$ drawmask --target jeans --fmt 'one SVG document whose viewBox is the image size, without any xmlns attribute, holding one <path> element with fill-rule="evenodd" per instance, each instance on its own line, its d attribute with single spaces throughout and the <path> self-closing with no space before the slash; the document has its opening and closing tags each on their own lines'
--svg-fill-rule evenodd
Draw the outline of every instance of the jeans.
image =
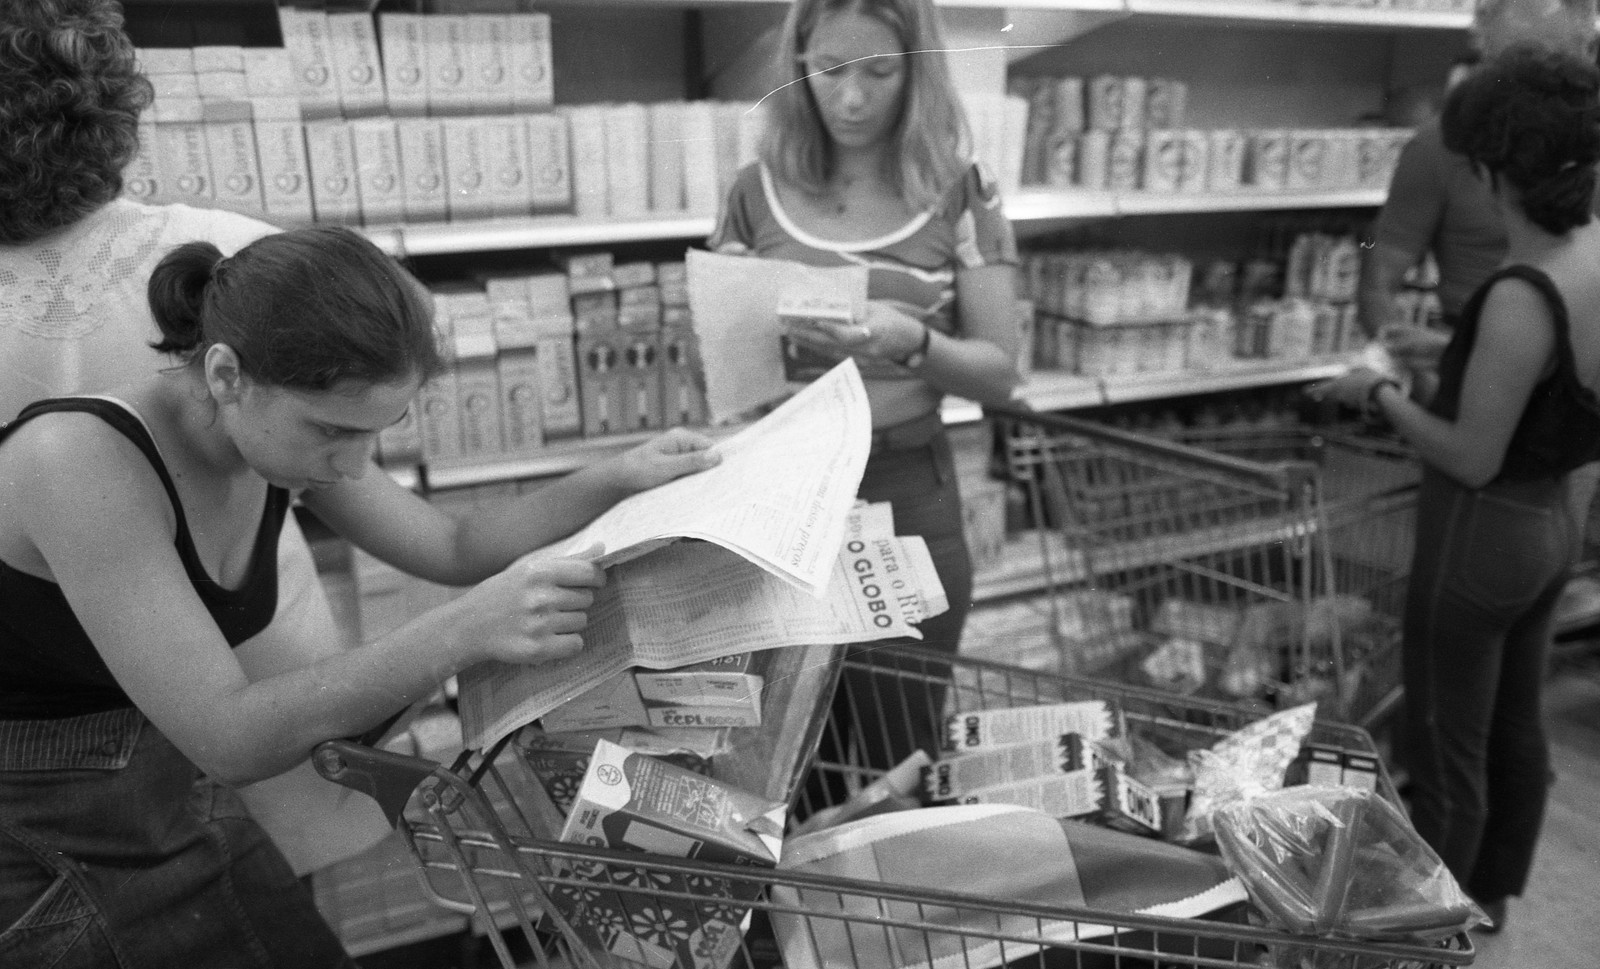
<svg viewBox="0 0 1600 969">
<path fill-rule="evenodd" d="M 209 781 L 138 711 L 130 708 L 56 720 L 0 721 L 0 966 L 45 969 L 319 969 L 353 966 L 335 935 L 316 911 L 311 895 L 232 790 Z"/>
<path fill-rule="evenodd" d="M 961 505 L 950 444 L 942 429 L 921 445 L 874 451 L 857 494 L 866 501 L 892 503 L 896 533 L 924 537 L 949 603 L 949 610 L 918 625 L 924 640 L 900 639 L 891 642 L 911 644 L 952 656 L 957 652 L 965 619 L 972 606 L 973 571 L 964 535 Z M 849 647 L 852 662 L 878 665 L 886 672 L 847 668 L 830 713 L 832 728 L 823 736 L 819 757 L 839 764 L 860 756 L 866 766 L 883 771 L 920 748 L 936 756 L 938 739 L 934 731 L 943 714 L 944 691 L 939 668 L 919 663 L 912 677 L 874 650 L 881 642 Z M 808 796 L 826 798 L 827 803 L 837 803 L 846 792 L 836 783 L 830 783 L 825 796 L 813 783 Z"/>
<path fill-rule="evenodd" d="M 1403 652 L 1408 766 L 1412 778 L 1411 821 L 1468 893 L 1489 902 L 1522 893 L 1532 862 L 1546 805 L 1550 760 L 1541 714 L 1541 690 L 1550 646 L 1554 608 L 1581 544 L 1583 525 L 1568 508 L 1566 479 L 1492 484 L 1481 489 L 1466 488 L 1433 469 L 1425 469 L 1419 495 L 1416 547 L 1404 619 Z"/>
</svg>

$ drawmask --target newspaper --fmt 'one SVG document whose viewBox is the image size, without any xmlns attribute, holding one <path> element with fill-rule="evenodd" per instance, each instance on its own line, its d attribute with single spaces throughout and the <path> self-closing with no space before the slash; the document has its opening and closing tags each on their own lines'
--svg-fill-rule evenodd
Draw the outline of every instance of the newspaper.
<svg viewBox="0 0 1600 969">
<path fill-rule="evenodd" d="M 690 249 L 686 258 L 687 286 L 705 377 L 708 410 L 712 424 L 723 423 L 793 391 L 795 385 L 786 383 L 777 309 L 780 294 L 796 290 L 834 296 L 857 304 L 867 298 L 868 269 L 864 266 L 818 267 L 790 261 L 720 254 Z"/>
<path fill-rule="evenodd" d="M 825 599 L 817 599 L 721 547 L 706 542 L 679 542 L 613 568 L 590 610 L 584 649 L 576 656 L 536 666 L 486 663 L 468 669 L 460 675 L 460 710 L 467 746 L 481 749 L 628 668 L 666 669 L 755 650 L 794 645 L 847 644 L 903 637 L 922 638 L 914 624 L 949 608 L 923 539 L 864 533 L 840 546 L 832 560 L 834 578 Z"/>
<path fill-rule="evenodd" d="M 716 445 L 722 459 L 717 467 L 669 483 L 623 500 L 573 536 L 553 547 L 555 554 L 574 554 L 601 542 L 606 550 L 597 563 L 602 569 L 617 565 L 684 537 L 719 544 L 815 596 L 823 594 L 870 451 L 871 419 L 865 389 L 853 360 L 846 360 L 752 425 Z"/>
</svg>

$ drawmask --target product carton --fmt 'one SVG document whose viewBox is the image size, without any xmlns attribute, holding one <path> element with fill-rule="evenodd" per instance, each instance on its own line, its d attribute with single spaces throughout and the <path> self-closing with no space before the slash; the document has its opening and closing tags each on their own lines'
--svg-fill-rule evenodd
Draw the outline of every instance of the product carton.
<svg viewBox="0 0 1600 969">
<path fill-rule="evenodd" d="M 428 381 L 419 391 L 417 403 L 419 431 L 423 461 L 430 464 L 458 462 L 464 452 L 458 406 L 457 378 L 454 369 L 449 369 Z"/>
<path fill-rule="evenodd" d="M 148 77 L 156 103 L 187 99 L 200 99 L 200 88 L 197 76 L 191 73 L 183 74 L 155 74 Z"/>
<path fill-rule="evenodd" d="M 722 194 L 718 180 L 719 166 L 716 130 L 716 106 L 710 102 L 699 100 L 685 103 L 682 110 L 683 126 L 679 137 L 684 153 L 683 169 L 685 180 L 685 207 L 688 212 L 701 215 L 714 215 L 718 210 L 722 200 Z"/>
<path fill-rule="evenodd" d="M 339 119 L 324 119 L 306 122 L 306 142 L 312 182 L 312 198 L 316 221 L 322 223 L 360 224 L 361 214 L 353 143 L 349 123 Z"/>
<path fill-rule="evenodd" d="M 1182 182 L 1184 158 L 1184 144 L 1181 132 L 1173 130 L 1151 130 L 1146 137 L 1143 163 L 1142 188 L 1154 192 L 1173 192 L 1178 190 Z"/>
<path fill-rule="evenodd" d="M 477 117 L 449 117 L 442 120 L 444 132 L 446 179 L 449 190 L 449 220 L 458 221 L 488 218 L 494 214 L 494 201 L 488 185 L 488 173 L 484 139 L 486 119 Z"/>
<path fill-rule="evenodd" d="M 622 263 L 614 263 L 611 270 L 612 282 L 619 291 L 619 298 L 623 306 L 644 302 L 654 302 L 659 304 L 659 291 L 652 300 L 650 294 L 639 292 L 647 287 L 653 288 L 657 281 L 655 264 L 645 259 Z"/>
<path fill-rule="evenodd" d="M 784 806 L 600 739 L 563 830 L 561 841 L 609 848 L 616 852 L 641 851 L 749 868 L 772 868 L 779 861 L 786 812 Z M 622 872 L 602 863 L 573 865 L 573 872 L 596 883 L 553 889 L 552 898 L 586 942 L 616 957 L 649 966 L 674 966 L 686 969 L 726 969 L 742 945 L 740 925 L 746 914 L 738 902 L 752 900 L 759 889 L 750 882 L 662 874 L 670 883 L 648 896 L 623 895 L 606 886 L 620 882 Z M 628 917 L 643 905 L 649 907 L 660 924 L 683 927 L 681 931 L 656 932 Z"/>
<path fill-rule="evenodd" d="M 1109 75 L 1098 75 L 1090 79 L 1088 86 L 1088 128 L 1093 130 L 1110 131 L 1120 128 L 1124 104 L 1124 86 L 1122 78 Z"/>
<path fill-rule="evenodd" d="M 465 290 L 442 294 L 436 297 L 443 313 L 448 314 L 452 333 L 453 360 L 457 381 L 457 406 L 461 428 L 462 458 L 468 461 L 480 461 L 503 453 L 501 391 L 496 364 L 496 347 L 493 312 L 486 294 L 479 290 Z"/>
<path fill-rule="evenodd" d="M 1258 191 L 1275 191 L 1284 189 L 1288 178 L 1290 134 L 1287 130 L 1259 130 L 1251 133 L 1247 164 L 1249 184 Z"/>
<path fill-rule="evenodd" d="M 241 59 L 247 94 L 251 98 L 295 98 L 297 94 L 293 65 L 288 51 L 283 48 L 261 47 L 241 48 Z"/>
<path fill-rule="evenodd" d="M 746 652 L 672 669 L 658 670 L 638 669 L 633 672 L 640 696 L 647 702 L 668 705 L 743 705 L 749 696 L 759 695 L 764 685 L 765 658 L 763 653 Z"/>
<path fill-rule="evenodd" d="M 573 210 L 579 216 L 606 216 L 610 210 L 608 165 L 609 161 L 605 119 L 606 107 L 589 105 L 564 108 L 560 111 L 568 120 L 571 157 L 570 171 L 573 185 Z"/>
<path fill-rule="evenodd" d="M 711 729 L 756 727 L 762 724 L 761 697 L 759 693 L 747 694 L 740 703 L 686 705 L 645 703 L 647 726 L 659 728 L 690 729 Z"/>
<path fill-rule="evenodd" d="M 350 125 L 356 168 L 358 192 L 364 224 L 370 226 L 403 223 L 406 218 L 404 203 L 404 182 L 401 174 L 398 133 L 394 119 L 371 117 L 351 121 Z"/>
<path fill-rule="evenodd" d="M 651 212 L 664 213 L 683 212 L 685 205 L 684 151 L 681 143 L 684 110 L 682 102 L 657 102 L 648 106 L 649 203 Z"/>
<path fill-rule="evenodd" d="M 619 328 L 619 310 L 616 291 L 582 292 L 574 291 L 571 301 L 575 330 L 580 333 L 593 330 L 607 330 Z"/>
<path fill-rule="evenodd" d="M 280 6 L 278 12 L 282 35 L 295 72 L 297 94 L 304 116 L 311 120 L 336 117 L 340 114 L 340 78 L 334 67 L 330 46 L 328 15 L 325 10 Z"/>
<path fill-rule="evenodd" d="M 1146 110 L 1149 88 L 1149 81 L 1141 76 L 1130 76 L 1122 78 L 1121 112 L 1118 121 L 1118 127 L 1123 130 L 1136 131 L 1154 127 L 1147 123 Z"/>
<path fill-rule="evenodd" d="M 1166 78 L 1152 78 L 1148 81 L 1145 114 L 1145 121 L 1148 127 L 1155 129 L 1184 127 L 1188 86 L 1184 82 Z"/>
<path fill-rule="evenodd" d="M 327 17 L 330 58 L 338 76 L 341 109 L 346 118 L 372 116 L 386 113 L 387 105 L 377 36 L 372 15 L 365 11 L 329 11 Z"/>
<path fill-rule="evenodd" d="M 963 754 L 1046 738 L 1055 738 L 1064 733 L 1076 733 L 1091 741 L 1097 741 L 1122 732 L 1116 725 L 1113 712 L 1104 701 L 1095 700 L 960 712 L 946 718 L 943 746 L 946 751 Z"/>
<path fill-rule="evenodd" d="M 635 431 L 658 429 L 664 426 L 661 404 L 662 386 L 662 369 L 660 365 L 660 336 L 658 330 L 632 330 L 623 328 L 621 341 L 623 358 L 618 377 L 620 385 L 619 396 L 622 407 L 621 426 L 622 430 Z"/>
<path fill-rule="evenodd" d="M 554 94 L 550 15 L 546 13 L 513 13 L 506 16 L 507 60 L 512 66 L 512 97 L 514 111 L 524 112 L 548 109 L 554 102 Z"/>
<path fill-rule="evenodd" d="M 1338 747 L 1307 742 L 1303 744 L 1295 764 L 1291 765 L 1285 783 L 1301 782 L 1312 785 L 1352 787 L 1365 790 L 1376 790 L 1381 766 L 1376 755 L 1353 751 Z"/>
<path fill-rule="evenodd" d="M 539 323 L 540 333 L 571 334 L 574 330 L 574 324 L 572 319 L 568 275 L 563 272 L 538 272 L 523 278 L 524 298 L 528 305 L 531 317 L 536 321 L 551 320 L 550 324 Z"/>
<path fill-rule="evenodd" d="M 517 753 L 540 783 L 548 797 L 564 818 L 568 815 L 580 788 L 598 741 L 604 739 L 634 753 L 650 756 L 701 775 L 711 776 L 711 750 L 716 747 L 699 740 L 686 743 L 682 739 L 694 734 L 719 735 L 718 731 L 654 731 L 637 727 L 627 727 L 554 733 L 530 727 L 517 734 Z"/>
<path fill-rule="evenodd" d="M 496 366 L 500 390 L 501 427 L 505 454 L 527 455 L 538 451 L 544 443 L 538 351 L 540 336 L 534 325 L 527 301 L 525 284 L 514 299 L 500 299 L 492 282 L 489 293 L 494 312 L 493 330 L 497 351 Z"/>
<path fill-rule="evenodd" d="M 1106 188 L 1113 191 L 1128 191 L 1140 188 L 1146 138 L 1144 132 L 1138 130 L 1120 129 L 1112 134 L 1108 156 Z"/>
<path fill-rule="evenodd" d="M 397 117 L 421 116 L 428 113 L 427 94 L 430 74 L 427 59 L 428 46 L 425 21 L 429 18 L 424 14 L 381 12 L 378 16 L 380 34 L 384 83 L 389 113 Z"/>
<path fill-rule="evenodd" d="M 476 91 L 470 75 L 466 39 L 468 14 L 434 14 L 423 17 L 424 27 L 423 35 L 427 50 L 428 77 L 427 102 L 430 115 L 437 116 L 467 115 L 475 110 Z"/>
<path fill-rule="evenodd" d="M 264 209 L 270 219 L 280 225 L 307 224 L 314 220 L 310 170 L 298 100 L 292 97 L 253 98 L 251 104 L 255 137 L 260 167 Z"/>
<path fill-rule="evenodd" d="M 624 335 L 620 329 L 593 329 L 578 333 L 575 346 L 579 369 L 578 384 L 581 396 L 582 434 L 588 438 L 618 433 L 626 429 L 624 406 Z"/>
<path fill-rule="evenodd" d="M 516 115 L 504 114 L 482 118 L 482 147 L 486 168 L 486 184 L 492 215 L 503 217 L 524 217 L 530 215 L 533 207 L 532 186 L 528 167 L 529 159 L 528 130 L 526 119 Z"/>
<path fill-rule="evenodd" d="M 703 370 L 700 360 L 697 337 L 690 325 L 663 325 L 661 334 L 662 397 L 661 412 L 664 426 L 701 426 L 707 422 L 707 405 L 705 393 Z"/>
<path fill-rule="evenodd" d="M 137 63 L 141 71 L 152 80 L 157 76 L 176 75 L 193 75 L 196 69 L 194 47 L 141 47 L 136 50 Z"/>
<path fill-rule="evenodd" d="M 157 165 L 162 174 L 159 201 L 163 203 L 180 202 L 203 207 L 209 205 L 215 197 L 209 153 L 203 125 L 203 108 L 200 101 L 193 99 L 171 99 L 154 103 L 150 112 L 154 124 Z"/>
<path fill-rule="evenodd" d="M 583 413 L 575 339 L 570 331 L 566 333 L 546 333 L 540 336 L 537 347 L 541 398 L 540 402 L 543 433 L 546 441 L 577 437 L 583 433 Z"/>
<path fill-rule="evenodd" d="M 475 112 L 483 114 L 511 113 L 514 109 L 514 73 L 509 55 L 509 16 L 484 12 L 467 16 L 464 38 L 470 86 L 474 93 Z"/>
<path fill-rule="evenodd" d="M 448 215 L 448 185 L 442 122 L 434 119 L 414 118 L 401 118 L 396 121 L 402 174 L 404 179 L 403 199 L 407 222 L 444 221 Z"/>
<path fill-rule="evenodd" d="M 933 801 L 952 801 L 980 789 L 1078 771 L 1098 764 L 1095 748 L 1082 735 L 1069 732 L 1050 738 L 991 748 L 984 751 L 943 758 L 931 766 L 924 779 L 926 793 Z"/>
<path fill-rule="evenodd" d="M 260 167 L 250 104 L 245 101 L 209 101 L 201 103 L 207 150 L 213 173 L 213 183 L 217 207 L 255 215 L 265 212 Z"/>
<path fill-rule="evenodd" d="M 647 716 L 630 671 L 624 670 L 585 692 L 571 699 L 545 714 L 540 720 L 541 728 L 548 733 L 613 729 L 646 725 Z"/>
<path fill-rule="evenodd" d="M 1209 162 L 1210 140 L 1208 131 L 1189 129 L 1180 132 L 1182 162 L 1178 185 L 1178 191 L 1189 194 L 1199 194 L 1206 191 L 1209 171 Z"/>
<path fill-rule="evenodd" d="M 1331 187 L 1330 182 L 1331 142 L 1329 132 L 1317 130 L 1300 130 L 1292 133 L 1289 140 L 1288 161 L 1284 179 L 1284 187 L 1289 190 L 1304 191 L 1316 191 Z"/>
<path fill-rule="evenodd" d="M 553 112 L 526 116 L 531 203 L 535 212 L 556 212 L 571 211 L 573 204 L 573 187 L 571 151 L 568 122 L 565 115 Z"/>
<path fill-rule="evenodd" d="M 133 158 L 123 170 L 123 195 L 132 200 L 145 203 L 155 203 L 161 192 L 161 175 L 156 145 L 156 130 L 153 122 L 141 119 L 137 129 L 137 149 Z"/>
<path fill-rule="evenodd" d="M 1110 175 L 1110 156 L 1112 137 L 1110 132 L 1099 129 L 1093 129 L 1084 132 L 1077 142 L 1077 177 L 1079 187 L 1087 190 L 1102 191 L 1108 187 Z"/>
<path fill-rule="evenodd" d="M 1208 132 L 1208 149 L 1206 179 L 1206 190 L 1213 192 L 1237 191 L 1244 183 L 1249 142 L 1243 131 L 1232 129 L 1219 129 Z"/>
<path fill-rule="evenodd" d="M 248 84 L 245 76 L 242 71 L 214 71 L 198 73 L 194 76 L 197 96 L 206 101 L 243 101 L 249 98 Z"/>
<path fill-rule="evenodd" d="M 567 276 L 569 293 L 574 297 L 584 294 L 614 290 L 616 286 L 613 275 L 614 257 L 611 252 L 603 250 L 572 252 L 558 252 L 553 255 L 554 261 L 563 269 Z"/>
</svg>

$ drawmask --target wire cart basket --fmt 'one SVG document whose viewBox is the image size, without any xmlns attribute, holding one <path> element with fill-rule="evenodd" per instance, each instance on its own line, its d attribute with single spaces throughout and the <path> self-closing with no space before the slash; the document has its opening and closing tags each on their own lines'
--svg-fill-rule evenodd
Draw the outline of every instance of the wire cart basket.
<svg viewBox="0 0 1600 969">
<path fill-rule="evenodd" d="M 1303 426 L 1192 430 L 1170 438 L 1132 432 L 1065 415 L 991 409 L 1003 430 L 1007 477 L 1022 487 L 1038 536 L 1039 564 L 1050 607 L 1050 627 L 1068 672 L 1161 686 L 1181 693 L 1282 707 L 1318 699 L 1320 714 L 1371 728 L 1399 701 L 1399 628 L 1411 555 L 1419 467 L 1404 445 L 1350 428 Z"/>
<path fill-rule="evenodd" d="M 1470 964 L 1474 953 L 1464 932 L 1438 945 L 1361 942 L 1290 935 L 1254 924 L 1235 906 L 1235 921 L 1214 921 L 1007 902 L 962 893 L 958 883 L 943 891 L 556 842 L 550 835 L 549 803 L 531 778 L 525 750 L 516 734 L 489 750 L 463 754 L 451 767 L 341 739 L 319 746 L 314 762 L 325 778 L 375 796 L 409 847 L 425 887 L 438 903 L 474 915 L 505 968 L 681 966 L 690 969 L 985 967 L 1103 969 L 1254 966 L 1280 946 L 1319 966 L 1358 969 Z M 811 758 L 834 706 L 826 702 L 836 682 L 848 707 L 889 700 L 919 735 L 941 726 L 946 710 L 984 710 L 1088 699 L 1107 700 L 1136 728 L 1192 748 L 1206 746 L 1255 718 L 1242 707 L 932 653 L 918 648 L 887 645 L 867 651 L 822 650 L 828 688 L 800 731 L 802 746 L 792 765 L 780 764 L 771 790 L 787 790 L 790 800 L 817 771 L 869 781 L 876 771 Z M 1371 739 L 1359 728 L 1319 720 L 1307 741 L 1375 756 Z M 653 940 L 700 939 L 708 954 L 691 965 L 661 959 Z M 712 777 L 749 766 L 716 758 Z M 1377 760 L 1379 791 L 1393 800 L 1393 786 Z M 865 681 L 874 695 L 847 695 Z M 805 954 L 832 951 L 826 960 Z"/>
</svg>

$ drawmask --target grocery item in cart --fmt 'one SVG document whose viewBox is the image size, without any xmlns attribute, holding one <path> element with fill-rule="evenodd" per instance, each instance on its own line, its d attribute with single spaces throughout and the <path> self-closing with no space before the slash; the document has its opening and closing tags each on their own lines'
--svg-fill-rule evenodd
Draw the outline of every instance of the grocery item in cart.
<svg viewBox="0 0 1600 969">
<path fill-rule="evenodd" d="M 1189 757 L 1195 777 L 1184 833 L 1185 840 L 1198 841 L 1212 836 L 1212 814 L 1221 807 L 1280 789 L 1289 766 L 1295 761 L 1315 719 L 1316 703 L 1309 703 L 1276 713 L 1251 723 L 1224 738 L 1208 749 L 1191 751 Z"/>
<path fill-rule="evenodd" d="M 1298 786 L 1219 808 L 1214 816 L 1217 844 L 1226 863 L 1246 886 L 1253 901 L 1272 926 L 1298 934 L 1345 938 L 1417 941 L 1439 941 L 1485 921 L 1484 912 L 1467 897 L 1434 851 L 1424 842 L 1398 808 L 1373 792 L 1344 787 Z M 1325 954 L 1309 954 L 1294 946 L 1279 946 L 1274 953 L 1274 965 L 1306 969 L 1335 965 Z"/>
<path fill-rule="evenodd" d="M 949 752 L 969 753 L 1073 732 L 1093 741 L 1121 735 L 1115 711 L 1103 700 L 1083 701 L 957 712 L 946 718 L 944 728 L 944 749 Z"/>
<path fill-rule="evenodd" d="M 618 850 L 617 861 L 569 861 L 560 873 L 592 884 L 558 886 L 549 893 L 585 944 L 620 958 L 648 966 L 723 969 L 739 948 L 749 886 L 704 874 L 679 875 L 628 866 L 626 853 L 641 852 L 758 868 L 775 866 L 781 852 L 786 808 L 704 776 L 602 740 L 598 742 L 560 838 L 564 842 Z M 646 906 L 612 887 L 636 888 L 641 880 L 657 892 Z"/>
</svg>

